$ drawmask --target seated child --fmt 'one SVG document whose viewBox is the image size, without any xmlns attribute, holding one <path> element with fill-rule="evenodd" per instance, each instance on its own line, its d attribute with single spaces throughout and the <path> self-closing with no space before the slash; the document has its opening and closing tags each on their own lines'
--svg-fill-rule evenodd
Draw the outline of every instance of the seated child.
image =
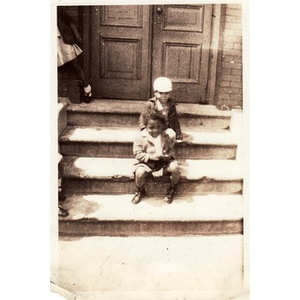
<svg viewBox="0 0 300 300">
<path fill-rule="evenodd" d="M 138 161 L 135 165 L 134 171 L 137 190 L 132 200 L 132 204 L 138 204 L 145 195 L 146 194 L 145 185 L 145 181 L 147 174 L 151 173 L 155 177 L 169 174 L 170 176 L 171 184 L 166 193 L 164 201 L 169 204 L 172 202 L 179 181 L 180 175 L 179 167 L 177 161 L 174 160 L 174 140 L 169 137 L 163 129 L 165 126 L 165 117 L 160 112 L 152 111 L 148 115 L 144 115 L 144 118 L 146 129 L 141 132 L 134 142 L 133 148 L 134 156 Z"/>
<path fill-rule="evenodd" d="M 142 130 L 146 127 L 145 120 L 145 115 L 149 114 L 149 112 L 153 110 L 156 111 L 160 111 L 164 116 L 166 120 L 166 133 L 173 139 L 182 140 L 182 136 L 180 124 L 178 118 L 176 107 L 176 103 L 170 99 L 170 93 L 172 90 L 172 83 L 170 79 L 166 77 L 160 77 L 155 80 L 153 85 L 154 93 L 155 97 L 152 98 L 147 101 L 145 107 L 140 116 L 139 121 L 139 129 Z"/>
</svg>

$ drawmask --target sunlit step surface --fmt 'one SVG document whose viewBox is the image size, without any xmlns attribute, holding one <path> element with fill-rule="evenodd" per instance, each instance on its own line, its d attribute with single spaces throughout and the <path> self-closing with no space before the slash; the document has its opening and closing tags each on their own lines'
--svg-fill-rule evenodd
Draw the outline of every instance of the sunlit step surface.
<svg viewBox="0 0 300 300">
<path fill-rule="evenodd" d="M 60 153 L 65 156 L 106 157 L 133 157 L 133 142 L 139 133 L 138 129 L 130 128 L 104 127 L 82 127 L 68 126 L 59 139 L 60 147 Z M 188 130 L 183 132 L 183 141 L 176 141 L 176 156 L 179 158 L 224 159 L 234 159 L 236 155 L 236 150 L 238 142 L 237 138 L 229 130 L 207 131 L 199 131 L 195 130 Z"/>
<path fill-rule="evenodd" d="M 70 214 L 65 220 L 96 219 L 100 221 L 109 220 L 140 221 L 201 221 L 238 220 L 243 218 L 243 200 L 242 195 L 202 195 L 174 197 L 174 201 L 169 205 L 164 202 L 162 197 L 145 196 L 139 204 L 134 205 L 130 202 L 134 194 L 116 195 L 110 195 L 88 194 L 86 195 L 73 195 L 68 197 L 67 201 L 64 202 L 64 207 L 67 208 Z"/>
<path fill-rule="evenodd" d="M 63 171 L 63 187 L 66 193 L 92 193 L 115 194 L 125 194 L 134 192 L 134 182 L 133 167 L 136 160 L 132 159 L 85 157 L 64 157 L 61 163 Z M 242 173 L 241 165 L 237 161 L 231 160 L 179 160 L 181 174 L 178 191 L 178 195 L 211 194 L 241 194 L 243 186 Z M 150 177 L 146 184 L 147 189 L 151 195 L 163 195 L 169 184 L 169 178 L 165 176 L 163 177 L 154 179 Z"/>
<path fill-rule="evenodd" d="M 113 126 L 137 127 L 139 116 L 145 104 L 145 101 L 138 101 L 106 99 L 93 99 L 91 103 L 70 104 L 68 108 L 68 121 L 69 125 L 84 126 Z M 231 111 L 222 111 L 211 105 L 203 105 L 193 104 L 177 103 L 177 110 L 179 119 L 183 129 L 191 127 L 224 129 L 229 128 L 230 124 Z"/>
</svg>

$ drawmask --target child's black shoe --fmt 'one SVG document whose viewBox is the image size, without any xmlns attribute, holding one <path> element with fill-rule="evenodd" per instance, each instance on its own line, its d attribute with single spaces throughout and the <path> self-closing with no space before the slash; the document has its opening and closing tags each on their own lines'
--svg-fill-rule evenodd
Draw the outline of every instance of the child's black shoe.
<svg viewBox="0 0 300 300">
<path fill-rule="evenodd" d="M 141 200 L 146 194 L 146 191 L 144 187 L 140 187 L 142 188 L 138 188 L 131 202 L 134 204 L 138 204 Z"/>
<path fill-rule="evenodd" d="M 164 198 L 164 200 L 167 204 L 171 204 L 173 200 L 174 196 L 176 192 L 177 186 L 175 185 L 171 185 L 168 189 Z"/>
<path fill-rule="evenodd" d="M 61 207 L 63 206 L 59 205 L 58 206 L 58 216 L 61 217 L 67 217 L 69 214 L 67 210 Z"/>
<path fill-rule="evenodd" d="M 67 200 L 66 199 L 66 196 L 61 192 L 63 191 L 59 191 L 58 194 L 58 198 L 60 202 L 63 201 Z"/>
</svg>

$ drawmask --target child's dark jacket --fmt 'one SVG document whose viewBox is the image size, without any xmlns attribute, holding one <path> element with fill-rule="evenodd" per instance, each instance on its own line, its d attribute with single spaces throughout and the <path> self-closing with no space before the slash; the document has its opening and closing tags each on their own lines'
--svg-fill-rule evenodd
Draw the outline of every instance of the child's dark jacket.
<svg viewBox="0 0 300 300">
<path fill-rule="evenodd" d="M 176 104 L 173 100 L 169 99 L 168 101 L 168 105 L 169 111 L 167 117 L 166 115 L 167 128 L 172 128 L 175 132 L 177 136 L 182 134 L 181 133 L 181 129 L 176 108 Z M 145 107 L 140 116 L 139 121 L 139 129 L 142 130 L 146 127 L 144 119 L 145 119 L 145 115 L 152 111 L 157 111 L 158 109 L 155 96 L 146 102 Z"/>
</svg>

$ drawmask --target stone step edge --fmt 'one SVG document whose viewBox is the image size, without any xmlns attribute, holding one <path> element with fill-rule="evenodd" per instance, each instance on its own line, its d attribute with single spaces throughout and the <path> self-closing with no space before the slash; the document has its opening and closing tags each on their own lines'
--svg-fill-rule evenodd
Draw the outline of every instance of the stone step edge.
<svg viewBox="0 0 300 300">
<path fill-rule="evenodd" d="M 95 194 L 78 194 L 69 196 L 62 204 L 69 212 L 69 216 L 62 219 L 67 220 L 90 222 L 105 221 L 115 221 L 134 222 L 138 221 L 153 222 L 203 222 L 243 220 L 243 195 L 213 195 L 175 196 L 174 201 L 170 204 L 165 203 L 162 197 L 145 196 L 139 204 L 135 205 L 130 202 L 134 194 L 113 195 Z"/>
<path fill-rule="evenodd" d="M 123 181 L 133 180 L 133 172 L 132 174 L 135 159 L 125 158 L 113 158 L 91 157 L 82 157 L 64 156 L 61 162 L 61 166 L 64 168 L 63 176 L 64 178 L 85 179 L 95 179 L 104 180 L 106 179 L 119 181 Z M 237 161 L 231 160 L 195 160 L 183 159 L 178 161 L 181 172 L 181 182 L 194 181 L 198 182 L 209 181 L 237 181 L 235 180 L 242 181 L 241 165 Z M 167 180 L 167 176 L 155 178 L 155 180 Z"/>
<path fill-rule="evenodd" d="M 219 221 L 193 222 L 166 222 L 156 221 L 151 222 L 139 221 L 140 222 L 132 221 L 112 221 L 92 222 L 59 220 L 59 237 L 84 237 L 93 236 L 124 237 L 148 237 L 152 236 L 169 237 L 177 237 L 184 236 L 188 237 L 197 236 L 243 235 L 244 231 L 243 226 L 243 220 Z"/>
<path fill-rule="evenodd" d="M 116 127 L 104 128 L 106 127 L 72 126 L 68 125 L 62 133 L 59 138 L 59 142 L 64 142 L 97 143 L 101 142 L 108 143 L 120 143 L 124 144 L 133 143 L 134 137 L 138 135 L 138 130 L 130 128 L 121 128 Z M 229 130 L 216 131 L 218 132 L 210 131 L 202 131 L 204 132 L 193 130 L 183 130 L 183 141 L 176 141 L 176 145 L 181 146 L 213 145 L 216 146 L 225 146 L 236 147 L 239 142 L 236 136 L 232 135 Z M 120 135 L 114 137 L 114 140 L 103 137 L 101 140 L 101 133 L 96 131 L 100 131 L 101 130 L 106 131 L 106 137 L 108 136 L 107 133 L 111 132 L 111 136 L 117 131 L 121 131 L 125 134 L 120 138 Z M 72 138 L 72 136 L 77 129 L 82 130 L 81 135 Z M 83 137 L 82 135 L 84 131 L 92 133 L 90 139 L 87 134 Z M 197 137 L 196 141 L 192 140 L 196 135 Z M 201 136 L 203 136 L 203 141 L 201 141 Z"/>
<path fill-rule="evenodd" d="M 115 114 L 113 113 L 139 114 L 144 107 L 145 101 L 125 100 L 99 99 L 93 99 L 91 103 L 87 104 L 86 103 L 76 104 L 71 104 L 67 107 L 69 112 L 96 113 L 108 113 Z M 195 116 L 210 117 L 227 118 L 231 118 L 231 111 L 219 110 L 216 106 L 212 105 L 204 105 L 185 103 L 177 103 L 177 111 L 179 115 L 184 116 L 190 117 Z"/>
</svg>

